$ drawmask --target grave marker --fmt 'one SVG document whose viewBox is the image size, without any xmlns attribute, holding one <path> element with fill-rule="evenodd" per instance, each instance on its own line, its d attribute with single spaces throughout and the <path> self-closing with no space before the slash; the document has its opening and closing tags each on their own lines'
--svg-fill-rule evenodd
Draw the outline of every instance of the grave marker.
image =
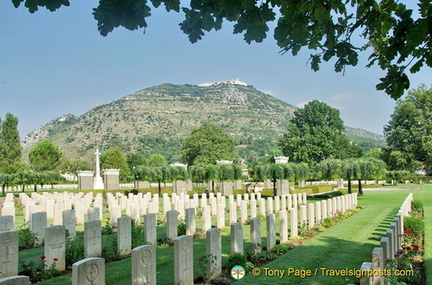
<svg viewBox="0 0 432 285">
<path fill-rule="evenodd" d="M 117 236 L 117 250 L 119 255 L 126 255 L 130 254 L 131 250 L 131 225 L 132 221 L 131 217 L 127 216 L 123 216 L 123 217 L 118 218 L 117 223 L 118 227 Z"/>
<path fill-rule="evenodd" d="M 154 245 L 144 245 L 134 248 L 132 251 L 132 285 L 140 285 L 144 284 L 151 285 L 156 285 L 156 250 Z"/>
<path fill-rule="evenodd" d="M 206 231 L 206 252 L 208 260 L 207 265 L 207 278 L 210 280 L 215 278 L 220 275 L 222 271 L 221 244 L 221 229 L 217 228 L 213 228 Z"/>
<path fill-rule="evenodd" d="M 55 264 L 55 268 L 56 268 L 60 271 L 64 271 L 66 267 L 65 264 L 65 226 L 55 225 L 57 226 L 52 226 L 45 228 L 45 254 L 46 258 L 45 265 L 45 269 L 50 268 L 52 264 Z"/>
<path fill-rule="evenodd" d="M 5 231 L 0 233 L 0 278 L 6 277 L 13 276 L 18 274 L 18 232 L 12 231 Z"/>
<path fill-rule="evenodd" d="M 81 260 L 77 262 L 72 265 L 72 285 L 105 285 L 105 258 L 98 258 L 94 257 L 92 258 L 88 258 Z"/>
<path fill-rule="evenodd" d="M 102 252 L 102 248 L 101 244 L 102 242 L 101 225 L 101 221 L 99 220 L 91 220 L 93 221 L 88 221 L 84 223 L 84 258 L 95 257 L 100 257 Z"/>
<path fill-rule="evenodd" d="M 193 285 L 194 278 L 193 255 L 193 241 L 192 236 L 183 235 L 174 239 L 174 284 Z"/>
</svg>

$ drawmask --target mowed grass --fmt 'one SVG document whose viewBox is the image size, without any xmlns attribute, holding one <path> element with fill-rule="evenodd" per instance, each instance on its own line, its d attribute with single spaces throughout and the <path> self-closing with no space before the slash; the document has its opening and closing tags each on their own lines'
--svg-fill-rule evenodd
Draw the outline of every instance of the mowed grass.
<svg viewBox="0 0 432 285">
<path fill-rule="evenodd" d="M 360 269 L 361 264 L 366 261 L 370 262 L 372 258 L 372 251 L 374 247 L 379 247 L 381 237 L 385 236 L 385 233 L 402 203 L 410 192 L 408 189 L 401 191 L 365 191 L 365 196 L 359 198 L 359 205 L 366 206 L 363 210 L 351 217 L 313 238 L 270 263 L 262 267 L 260 277 L 249 274 L 234 284 L 351 284 L 360 279 L 353 276 L 330 276 L 338 272 L 335 270 L 352 269 Z M 432 189 L 430 185 L 421 191 L 414 192 L 414 199 L 420 199 L 432 195 Z M 276 270 L 285 270 L 285 274 L 282 278 L 278 276 L 266 276 L 265 268 Z M 311 276 L 302 277 L 293 275 L 287 276 L 288 269 L 298 270 L 297 274 L 306 273 L 305 270 L 310 270 Z M 268 270 L 267 275 L 271 272 Z"/>
<path fill-rule="evenodd" d="M 400 191 L 365 191 L 365 197 L 359 197 L 359 204 L 366 207 L 353 216 L 313 238 L 274 261 L 262 267 L 260 276 L 256 277 L 250 274 L 234 284 L 266 284 L 270 282 L 280 284 L 349 284 L 359 279 L 353 276 L 329 276 L 329 274 L 337 272 L 326 270 L 359 269 L 364 261 L 371 261 L 372 248 L 381 246 L 379 242 L 403 201 L 411 191 L 408 189 Z M 427 219 L 432 213 L 432 185 L 425 185 L 421 191 L 413 191 L 415 199 L 422 200 L 425 206 L 426 226 L 425 249 L 425 263 L 427 276 L 432 277 L 431 245 L 432 241 L 431 236 L 432 221 Z M 157 284 L 173 284 L 174 278 L 174 264 L 173 247 L 157 249 Z M 106 284 L 131 284 L 131 258 L 106 264 Z M 194 275 L 197 279 L 200 275 L 198 268 L 198 257 L 205 255 L 205 239 L 196 239 L 194 243 Z M 37 260 L 39 256 L 43 254 L 43 247 L 29 250 L 20 251 L 20 258 Z M 223 260 L 227 259 L 230 249 L 229 228 L 224 228 L 222 242 Z M 71 273 L 54 279 L 41 282 L 36 284 L 71 284 Z M 304 270 L 309 270 L 313 276 L 303 277 L 287 276 L 287 269 Z M 276 276 L 265 276 L 265 268 L 285 270 L 283 278 Z M 250 229 L 248 225 L 244 225 L 245 249 L 248 245 Z M 265 221 L 261 221 L 262 244 L 266 245 L 265 230 Z M 161 225 L 158 229 L 158 238 L 163 238 L 165 234 L 165 227 Z M 201 221 L 197 220 L 197 227 L 201 226 Z M 215 216 L 212 224 L 216 225 Z M 277 224 L 277 233 L 279 228 Z"/>
</svg>

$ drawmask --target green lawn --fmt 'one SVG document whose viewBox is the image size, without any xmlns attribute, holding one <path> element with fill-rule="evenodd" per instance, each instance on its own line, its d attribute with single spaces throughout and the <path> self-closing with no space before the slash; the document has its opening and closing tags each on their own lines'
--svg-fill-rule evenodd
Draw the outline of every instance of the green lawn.
<svg viewBox="0 0 432 285">
<path fill-rule="evenodd" d="M 366 207 L 353 216 L 313 238 L 261 268 L 262 273 L 258 278 L 250 274 L 234 284 L 266 284 L 271 282 L 281 284 L 347 284 L 352 283 L 358 279 L 354 277 L 323 276 L 323 268 L 332 270 L 347 269 L 359 269 L 363 261 L 371 261 L 371 253 L 373 248 L 379 246 L 379 242 L 406 196 L 410 193 L 409 189 L 401 191 L 365 191 L 365 197 L 359 197 L 359 204 Z M 173 260 L 173 247 L 157 249 L 157 278 L 158 284 L 173 284 L 174 267 Z M 120 261 L 108 263 L 106 267 L 106 284 L 131 284 L 131 259 L 128 258 Z M 432 185 L 422 186 L 422 191 L 413 191 L 414 199 L 423 200 L 426 218 L 432 214 Z M 426 227 L 425 250 L 425 262 L 427 275 L 432 277 L 431 242 L 432 220 L 425 219 Z M 205 239 L 194 240 L 195 278 L 200 276 L 197 264 L 197 258 L 205 254 Z M 37 259 L 43 252 L 43 248 L 20 251 L 20 258 L 30 259 Z M 223 252 L 223 259 L 227 259 L 230 249 L 230 243 L 229 232 L 227 228 L 223 232 L 222 246 Z M 292 276 L 287 277 L 287 269 L 304 270 L 311 270 L 311 274 L 317 275 L 303 278 Z M 71 274 L 51 280 L 38 283 L 39 284 L 71 284 Z M 285 270 L 285 276 L 281 278 L 273 276 L 265 276 L 265 268 L 273 270 Z M 245 249 L 248 245 L 250 226 L 244 225 Z M 266 245 L 265 230 L 265 221 L 261 221 L 262 244 Z M 165 233 L 164 227 L 158 227 L 158 238 L 164 237 Z M 217 223 L 214 216 L 212 225 Z M 196 227 L 201 227 L 199 219 Z M 277 232 L 279 231 L 277 219 Z"/>
<path fill-rule="evenodd" d="M 371 262 L 373 248 L 380 246 L 380 239 L 388 228 L 403 201 L 411 191 L 406 190 L 402 191 L 365 191 L 365 197 L 359 197 L 359 204 L 366 208 L 339 224 L 331 228 L 261 268 L 261 275 L 257 277 L 250 274 L 234 284 L 350 284 L 359 279 L 352 277 L 324 276 L 322 268 L 333 270 L 350 269 L 360 269 L 361 264 L 365 261 Z M 425 215 L 429 216 L 432 210 L 431 202 L 432 186 L 425 186 L 422 191 L 414 191 L 414 199 L 424 200 L 425 208 Z M 312 276 L 306 277 L 287 276 L 288 269 L 297 270 L 309 270 Z M 285 270 L 285 276 L 281 278 L 277 276 L 265 276 L 265 268 L 276 270 Z M 430 244 L 425 248 L 429 255 L 425 255 L 429 267 L 430 259 Z M 430 227 L 426 234 L 426 241 L 430 242 Z M 427 271 L 430 275 L 431 271 L 428 267 Z"/>
</svg>

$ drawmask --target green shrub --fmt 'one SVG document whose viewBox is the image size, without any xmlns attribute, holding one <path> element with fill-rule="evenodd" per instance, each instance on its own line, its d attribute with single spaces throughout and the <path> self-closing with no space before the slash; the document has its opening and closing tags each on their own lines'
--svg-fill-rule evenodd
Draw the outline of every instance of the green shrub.
<svg viewBox="0 0 432 285">
<path fill-rule="evenodd" d="M 424 210 L 423 203 L 419 200 L 415 200 L 411 201 L 411 214 L 417 217 L 423 217 Z"/>
<path fill-rule="evenodd" d="M 109 221 L 101 228 L 101 234 L 104 235 L 109 235 L 114 233 L 114 230 Z"/>
<path fill-rule="evenodd" d="M 337 191 L 333 191 L 328 193 L 318 195 L 314 195 L 314 198 L 321 198 L 326 199 L 335 197 L 344 195 L 342 191 L 338 190 Z"/>
<path fill-rule="evenodd" d="M 404 220 L 404 229 L 410 231 L 414 234 L 418 236 L 423 234 L 424 230 L 424 222 L 422 219 L 415 217 L 405 217 Z"/>
<path fill-rule="evenodd" d="M 17 230 L 19 238 L 19 248 L 21 249 L 25 249 L 32 248 L 34 245 L 35 237 L 36 239 L 35 233 L 32 232 L 28 229 L 30 228 L 22 228 Z"/>
<path fill-rule="evenodd" d="M 144 244 L 144 230 L 142 226 L 135 226 L 133 222 L 132 223 L 131 236 L 131 240 L 132 248 L 134 248 Z"/>
<path fill-rule="evenodd" d="M 76 238 L 69 241 L 71 242 L 66 243 L 66 253 L 65 251 L 66 259 L 66 267 L 70 269 L 74 263 L 80 260 L 84 259 L 84 242 L 82 238 Z"/>
<path fill-rule="evenodd" d="M 117 247 L 117 234 L 112 234 L 114 235 L 104 236 L 102 240 L 102 257 L 105 258 L 106 262 L 114 261 L 120 259 L 119 252 L 118 254 Z"/>
<path fill-rule="evenodd" d="M 177 229 L 179 237 L 181 235 L 186 235 L 186 223 L 182 221 L 183 222 L 178 222 L 178 224 Z"/>
<path fill-rule="evenodd" d="M 248 263 L 246 256 L 242 254 L 231 254 L 225 263 L 224 268 L 229 272 L 234 266 L 239 265 L 246 269 L 247 267 L 247 261 Z"/>
<path fill-rule="evenodd" d="M 323 223 L 324 227 L 328 228 L 334 225 L 334 220 L 331 218 L 325 218 Z"/>
<path fill-rule="evenodd" d="M 284 253 L 290 250 L 291 248 L 292 247 L 288 244 L 278 244 L 276 245 L 272 248 L 272 252 L 280 253 Z"/>
</svg>

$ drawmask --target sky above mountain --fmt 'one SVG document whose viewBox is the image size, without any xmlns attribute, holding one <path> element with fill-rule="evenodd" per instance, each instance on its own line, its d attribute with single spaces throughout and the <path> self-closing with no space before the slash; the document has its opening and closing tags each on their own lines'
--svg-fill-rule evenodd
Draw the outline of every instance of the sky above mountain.
<svg viewBox="0 0 432 285">
<path fill-rule="evenodd" d="M 232 35 L 232 25 L 225 22 L 221 31 L 208 33 L 202 41 L 192 45 L 177 25 L 183 17 L 175 12 L 167 13 L 162 7 L 153 11 L 146 30 L 130 31 L 120 28 L 105 37 L 99 35 L 96 22 L 91 14 L 98 1 L 71 1 L 72 5 L 53 13 L 45 10 L 30 14 L 25 7 L 14 9 L 11 0 L 0 1 L 0 99 L 0 117 L 4 118 L 5 113 L 10 112 L 19 118 L 19 129 L 21 137 L 33 130 L 66 113 L 82 114 L 96 104 L 107 103 L 139 90 L 163 83 L 188 84 L 239 79 L 260 90 L 290 104 L 301 107 L 309 101 L 315 99 L 323 101 L 340 110 L 342 118 L 347 126 L 360 128 L 380 134 L 394 109 L 395 101 L 383 92 L 375 91 L 375 86 L 384 73 L 377 68 L 365 68 L 367 55 L 362 57 L 357 67 L 347 68 L 345 75 L 333 72 L 332 63 L 323 63 L 319 72 L 312 72 L 307 63 L 310 52 L 305 51 L 295 58 L 289 54 L 281 55 L 271 33 L 263 43 L 249 45 L 243 41 L 242 35 Z M 429 85 L 432 72 L 429 68 L 411 77 L 411 87 L 415 88 L 422 83 Z"/>
</svg>

